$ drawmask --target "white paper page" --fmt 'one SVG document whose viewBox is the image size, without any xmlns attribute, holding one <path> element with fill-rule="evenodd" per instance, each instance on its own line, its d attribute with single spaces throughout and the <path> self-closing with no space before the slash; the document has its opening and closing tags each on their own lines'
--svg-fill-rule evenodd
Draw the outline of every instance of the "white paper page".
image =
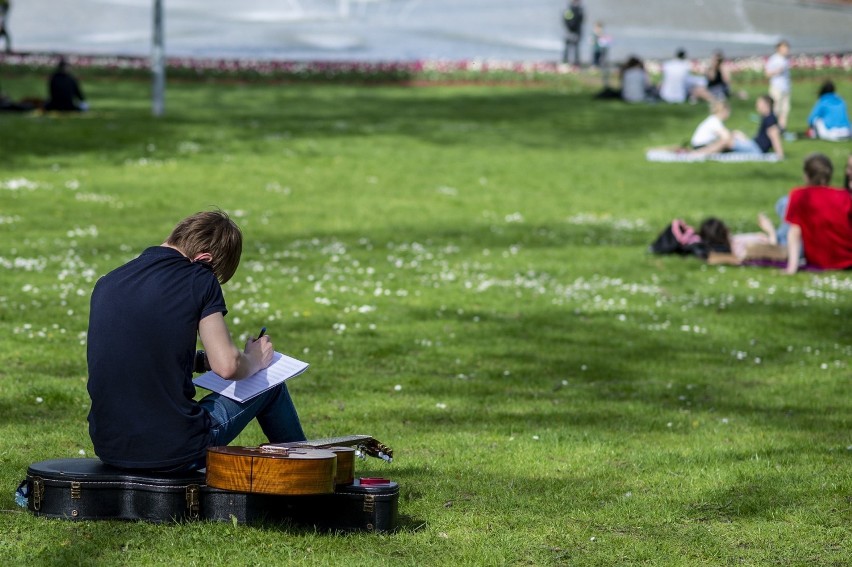
<svg viewBox="0 0 852 567">
<path fill-rule="evenodd" d="M 213 371 L 209 371 L 199 376 L 193 380 L 195 385 L 221 394 L 236 401 L 241 402 L 248 400 L 274 386 L 305 371 L 309 364 L 275 351 L 270 366 L 245 379 L 237 381 L 223 379 Z"/>
</svg>

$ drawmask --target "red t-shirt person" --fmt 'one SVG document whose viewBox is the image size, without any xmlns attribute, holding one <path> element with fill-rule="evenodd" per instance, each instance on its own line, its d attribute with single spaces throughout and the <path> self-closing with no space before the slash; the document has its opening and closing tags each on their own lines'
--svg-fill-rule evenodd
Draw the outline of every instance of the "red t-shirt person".
<svg viewBox="0 0 852 567">
<path fill-rule="evenodd" d="M 813 186 L 794 189 L 790 194 L 785 220 L 789 223 L 800 227 L 806 258 L 808 263 L 824 269 L 846 269 L 852 267 L 852 194 L 845 190 L 821 186 Z"/>
</svg>

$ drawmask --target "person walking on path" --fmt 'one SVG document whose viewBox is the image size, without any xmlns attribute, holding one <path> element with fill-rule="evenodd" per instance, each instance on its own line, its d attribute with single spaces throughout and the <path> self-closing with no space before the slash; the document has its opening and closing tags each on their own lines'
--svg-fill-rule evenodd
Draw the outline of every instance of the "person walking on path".
<svg viewBox="0 0 852 567">
<path fill-rule="evenodd" d="M 790 46 L 786 40 L 782 40 L 776 46 L 775 53 L 767 60 L 764 70 L 766 76 L 769 80 L 769 94 L 773 98 L 775 111 L 781 131 L 786 130 L 790 110 L 791 84 L 789 54 Z"/>
<path fill-rule="evenodd" d="M 570 54 L 573 49 L 573 62 L 576 66 L 580 66 L 580 45 L 585 14 L 583 5 L 581 0 L 572 0 L 563 13 L 563 18 L 566 29 L 565 45 L 563 55 L 563 63 L 568 63 Z"/>
</svg>

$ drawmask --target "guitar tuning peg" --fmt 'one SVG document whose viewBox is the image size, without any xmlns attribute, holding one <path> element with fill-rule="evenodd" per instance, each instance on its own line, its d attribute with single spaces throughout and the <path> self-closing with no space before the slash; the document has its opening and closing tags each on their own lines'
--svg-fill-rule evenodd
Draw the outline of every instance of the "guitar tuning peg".
<svg viewBox="0 0 852 567">
<path fill-rule="evenodd" d="M 393 461 L 392 457 L 391 457 L 383 452 L 379 451 L 377 456 L 385 461 L 385 462 L 390 463 Z"/>
<path fill-rule="evenodd" d="M 355 456 L 361 460 L 366 460 L 366 456 L 360 449 L 356 449 L 355 454 Z"/>
</svg>

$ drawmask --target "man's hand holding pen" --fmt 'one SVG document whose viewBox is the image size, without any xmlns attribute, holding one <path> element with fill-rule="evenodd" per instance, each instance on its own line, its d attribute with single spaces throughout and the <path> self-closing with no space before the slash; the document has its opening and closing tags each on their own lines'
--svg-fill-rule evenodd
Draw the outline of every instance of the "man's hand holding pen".
<svg viewBox="0 0 852 567">
<path fill-rule="evenodd" d="M 251 359 L 256 363 L 258 368 L 262 369 L 268 367 L 272 360 L 274 353 L 274 347 L 269 337 L 266 333 L 266 327 L 263 327 L 260 332 L 257 338 L 251 338 L 247 341 L 244 352 Z"/>
</svg>

